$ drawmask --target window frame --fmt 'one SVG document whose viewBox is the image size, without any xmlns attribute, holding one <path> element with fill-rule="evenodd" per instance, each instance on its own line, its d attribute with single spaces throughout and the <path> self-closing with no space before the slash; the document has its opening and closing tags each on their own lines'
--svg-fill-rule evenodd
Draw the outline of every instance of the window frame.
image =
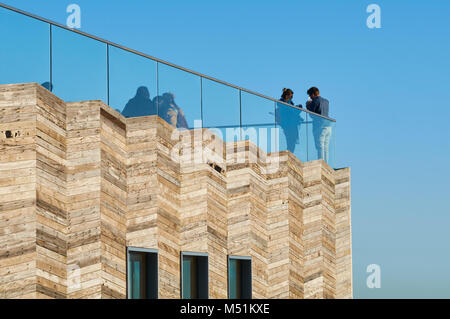
<svg viewBox="0 0 450 319">
<path fill-rule="evenodd" d="M 200 252 L 193 252 L 187 251 L 183 252 L 183 250 L 180 254 L 180 299 L 184 299 L 183 296 L 183 282 L 184 278 L 183 269 L 183 261 L 185 256 L 198 257 L 206 257 L 206 272 L 207 276 L 206 285 L 207 294 L 206 299 L 209 299 L 209 255 L 208 253 Z M 195 298 L 198 299 L 205 299 L 203 298 Z"/>
<path fill-rule="evenodd" d="M 159 253 L 158 249 L 149 248 L 131 247 L 133 246 L 129 247 L 126 247 L 126 299 L 131 299 L 130 297 L 130 293 L 129 289 L 131 286 L 130 280 L 131 282 L 131 280 L 129 272 L 130 271 L 129 267 L 130 263 L 130 253 L 135 252 L 147 253 L 152 254 L 156 254 L 156 284 L 157 298 L 155 299 L 159 299 L 159 266 L 158 268 L 159 262 Z"/>
<path fill-rule="evenodd" d="M 227 289 L 228 299 L 232 299 L 230 297 L 230 264 L 231 260 L 235 260 L 248 261 L 250 262 L 250 278 L 249 282 L 250 286 L 250 299 L 254 298 L 253 297 L 252 280 L 253 275 L 252 270 L 252 257 L 250 256 L 229 255 L 228 255 L 227 258 Z"/>
</svg>

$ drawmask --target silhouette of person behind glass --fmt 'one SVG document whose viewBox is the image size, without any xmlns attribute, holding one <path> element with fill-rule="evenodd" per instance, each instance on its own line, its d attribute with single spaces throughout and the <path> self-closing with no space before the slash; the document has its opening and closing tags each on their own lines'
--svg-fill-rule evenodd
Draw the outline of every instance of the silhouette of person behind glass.
<svg viewBox="0 0 450 319">
<path fill-rule="evenodd" d="M 189 129 L 189 127 L 184 114 L 182 110 L 176 103 L 174 94 L 170 93 L 165 93 L 161 96 L 154 97 L 153 103 L 158 106 L 158 115 L 168 123 L 176 128 Z"/>
<path fill-rule="evenodd" d="M 276 112 L 276 121 L 278 125 L 282 127 L 286 140 L 287 146 L 287 150 L 294 154 L 296 145 L 299 141 L 299 130 L 298 126 L 302 120 L 298 110 L 294 108 L 289 107 L 278 102 Z M 293 90 L 284 88 L 280 101 L 294 106 L 294 103 L 292 102 L 293 94 Z M 299 105 L 300 109 L 303 106 Z"/>
<path fill-rule="evenodd" d="M 53 85 L 49 82 L 45 82 L 40 85 L 49 91 L 52 92 L 53 88 Z"/>
<path fill-rule="evenodd" d="M 144 86 L 142 86 L 137 89 L 136 95 L 133 98 L 129 100 L 122 112 L 125 117 L 136 117 L 153 115 L 157 114 L 155 105 L 150 98 L 150 94 L 148 88 Z"/>
</svg>

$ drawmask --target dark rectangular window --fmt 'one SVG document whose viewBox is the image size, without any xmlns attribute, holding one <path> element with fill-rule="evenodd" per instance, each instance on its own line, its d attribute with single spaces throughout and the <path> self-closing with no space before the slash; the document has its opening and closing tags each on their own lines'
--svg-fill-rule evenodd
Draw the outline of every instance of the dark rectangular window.
<svg viewBox="0 0 450 319">
<path fill-rule="evenodd" d="M 208 258 L 207 254 L 193 253 L 182 253 L 181 257 L 182 293 L 182 299 L 208 299 Z"/>
<path fill-rule="evenodd" d="M 127 253 L 128 257 L 127 274 L 128 285 L 127 290 L 128 299 L 158 299 L 158 256 L 156 250 L 136 248 L 128 248 Z"/>
<path fill-rule="evenodd" d="M 251 257 L 229 256 L 228 261 L 228 281 L 229 299 L 251 299 L 252 293 Z"/>
</svg>

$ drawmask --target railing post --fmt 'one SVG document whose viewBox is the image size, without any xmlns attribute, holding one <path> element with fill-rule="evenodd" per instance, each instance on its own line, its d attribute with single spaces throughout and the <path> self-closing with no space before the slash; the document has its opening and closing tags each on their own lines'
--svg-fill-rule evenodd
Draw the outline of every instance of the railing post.
<svg viewBox="0 0 450 319">
<path fill-rule="evenodd" d="M 159 98 L 160 94 L 159 93 L 159 63 L 160 62 L 156 61 L 156 78 L 157 86 L 156 103 L 156 115 L 160 116 L 159 115 Z"/>
<path fill-rule="evenodd" d="M 239 98 L 240 114 L 240 135 L 239 139 L 241 142 L 243 133 L 242 120 L 242 97 L 241 93 L 242 93 L 241 89 L 239 89 Z"/>
<path fill-rule="evenodd" d="M 109 45 L 107 42 L 107 103 L 110 107 L 111 106 L 110 103 L 110 62 L 109 49 Z"/>
<path fill-rule="evenodd" d="M 201 116 L 202 130 L 205 126 L 204 125 L 203 119 L 204 121 L 203 114 L 203 78 L 204 77 L 200 76 L 200 102 L 201 112 Z"/>
<path fill-rule="evenodd" d="M 50 62 L 49 66 L 50 68 L 49 73 L 50 88 L 49 86 L 50 91 L 54 91 L 52 90 L 53 84 L 53 68 L 52 63 L 53 57 L 52 52 L 53 48 L 52 43 L 52 24 L 49 24 L 49 47 L 50 45 L 49 56 Z"/>
</svg>

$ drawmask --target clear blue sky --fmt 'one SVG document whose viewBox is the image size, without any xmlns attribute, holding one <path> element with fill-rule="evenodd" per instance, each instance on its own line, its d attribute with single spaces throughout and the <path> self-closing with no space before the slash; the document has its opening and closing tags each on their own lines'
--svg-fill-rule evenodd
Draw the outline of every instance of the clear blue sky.
<svg viewBox="0 0 450 319">
<path fill-rule="evenodd" d="M 173 1 L 39 0 L 1 0 L 7 4 L 64 24 L 67 16 L 65 9 L 69 3 L 77 3 L 82 8 L 82 31 L 87 32 L 148 54 L 266 95 L 278 98 L 283 87 L 291 87 L 295 92 L 295 103 L 305 103 L 307 88 L 315 84 L 330 101 L 330 116 L 337 119 L 336 166 L 352 168 L 352 213 L 354 292 L 355 298 L 450 298 L 450 194 L 449 190 L 450 170 L 448 163 L 450 156 L 450 80 L 450 0 L 376 0 L 242 1 Z M 381 7 L 382 29 L 369 29 L 366 25 L 366 7 L 374 2 Z M 366 288 L 366 266 L 378 263 L 381 267 L 381 289 Z"/>
</svg>

